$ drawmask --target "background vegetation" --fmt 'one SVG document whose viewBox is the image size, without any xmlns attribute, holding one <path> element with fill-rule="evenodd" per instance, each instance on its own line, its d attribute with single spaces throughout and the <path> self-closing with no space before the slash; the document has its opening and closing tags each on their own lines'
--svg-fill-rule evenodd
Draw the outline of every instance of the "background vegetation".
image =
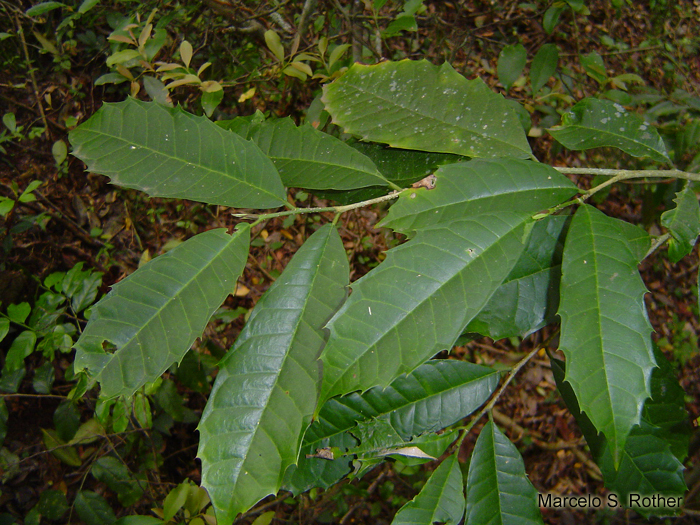
<svg viewBox="0 0 700 525">
<path fill-rule="evenodd" d="M 153 199 L 108 185 L 103 177 L 84 172 L 84 165 L 69 154 L 67 132 L 92 115 L 104 102 L 124 100 L 128 95 L 181 105 L 189 111 L 218 119 L 260 112 L 325 126 L 319 88 L 355 61 L 375 63 L 382 59 L 425 58 L 434 63 L 449 62 L 467 78 L 482 77 L 491 87 L 524 104 L 524 117 L 535 156 L 550 164 L 640 168 L 640 160 L 602 149 L 573 155 L 544 134 L 574 102 L 595 94 L 622 103 L 658 127 L 679 168 L 697 172 L 700 165 L 700 66 L 696 28 L 700 14 L 698 1 L 590 2 L 335 2 L 140 2 L 91 0 L 59 3 L 0 2 L 4 26 L 0 39 L 3 127 L 0 135 L 2 188 L 0 213 L 4 219 L 0 284 L 3 361 L 0 412 L 3 523 L 73 522 L 112 523 L 119 517 L 138 514 L 190 522 L 211 522 L 207 501 L 196 485 L 200 480 L 194 429 L 212 385 L 214 365 L 236 338 L 249 311 L 314 227 L 314 217 L 276 218 L 255 228 L 251 256 L 235 294 L 216 315 L 202 340 L 150 390 L 136 396 L 132 404 L 99 402 L 96 390 L 74 380 L 71 348 L 85 324 L 86 311 L 110 286 L 153 257 L 175 247 L 194 233 L 235 223 L 227 209 L 188 202 Z M 522 451 L 529 476 L 538 490 L 581 494 L 600 491 L 600 476 L 571 417 L 558 400 L 548 363 L 537 359 L 520 379 L 520 388 L 500 400 L 493 417 Z M 426 467 L 394 464 L 370 472 L 360 480 L 293 498 L 284 493 L 245 514 L 241 522 L 386 522 L 425 483 Z M 692 421 L 698 417 L 696 251 L 677 264 L 672 252 L 661 250 L 643 263 L 643 277 L 654 298 L 649 303 L 655 341 L 673 363 L 688 396 L 687 407 Z M 380 208 L 355 210 L 340 230 L 355 280 L 378 264 L 401 239 L 373 227 L 385 212 Z M 600 205 L 616 216 L 643 223 L 651 233 L 661 234 L 660 213 L 669 207 L 677 189 L 672 183 L 617 185 Z M 457 348 L 454 353 L 477 363 L 510 365 L 548 338 L 545 333 L 522 341 L 481 339 Z M 690 521 L 698 505 L 697 439 L 688 461 L 686 513 Z M 335 196 L 297 192 L 294 200 L 320 206 Z M 592 514 L 570 516 L 578 522 L 639 518 Z M 545 43 L 559 58 L 533 58 Z M 573 513 L 549 511 L 544 517 L 556 522 Z M 575 183 L 584 187 L 598 182 L 581 177 Z M 474 444 L 465 443 L 464 459 Z"/>
</svg>

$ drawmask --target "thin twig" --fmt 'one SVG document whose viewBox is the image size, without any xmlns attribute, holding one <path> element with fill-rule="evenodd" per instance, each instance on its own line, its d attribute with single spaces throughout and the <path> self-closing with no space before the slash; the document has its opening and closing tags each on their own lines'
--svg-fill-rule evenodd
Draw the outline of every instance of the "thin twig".
<svg viewBox="0 0 700 525">
<path fill-rule="evenodd" d="M 15 12 L 15 21 L 25 57 L 27 67 L 31 80 L 34 93 L 45 130 L 46 138 L 51 141 L 51 135 L 47 119 L 43 108 L 36 78 L 30 59 L 28 48 L 24 34 L 24 29 L 20 22 L 17 14 Z"/>
<path fill-rule="evenodd" d="M 355 209 L 395 199 L 402 193 L 412 188 L 407 188 L 395 191 L 387 195 L 347 205 L 340 206 L 301 208 L 296 208 L 286 211 L 267 214 L 248 214 L 244 213 L 231 215 L 238 218 L 254 219 L 258 222 L 263 220 L 267 220 L 272 218 L 293 215 L 327 212 L 332 212 L 339 214 Z"/>
<path fill-rule="evenodd" d="M 461 439 L 457 440 L 456 443 L 461 443 L 466 437 L 474 426 L 486 413 L 491 411 L 503 393 L 515 376 L 530 359 L 540 350 L 540 346 L 537 346 L 514 366 L 507 375 L 506 379 L 503 383 L 493 395 L 489 401 L 469 423 L 464 428 L 463 426 L 464 433 Z"/>
</svg>

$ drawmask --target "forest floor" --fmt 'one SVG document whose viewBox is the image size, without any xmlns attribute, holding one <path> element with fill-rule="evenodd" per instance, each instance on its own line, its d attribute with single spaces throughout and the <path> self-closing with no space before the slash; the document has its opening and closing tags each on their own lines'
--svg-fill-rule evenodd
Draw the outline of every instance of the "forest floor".
<svg viewBox="0 0 700 525">
<path fill-rule="evenodd" d="M 111 186 L 105 177 L 86 172 L 83 163 L 70 156 L 58 167 L 52 149 L 57 140 L 68 144 L 69 116 L 82 123 L 105 102 L 124 99 L 126 91 L 94 84 L 94 79 L 106 72 L 105 56 L 86 55 L 78 42 L 61 66 L 31 35 L 48 27 L 24 16 L 2 3 L 9 22 L 23 26 L 30 52 L 17 45 L 17 57 L 6 59 L 0 74 L 0 113 L 12 112 L 23 129 L 16 137 L 0 136 L 0 195 L 14 199 L 14 184 L 22 190 L 32 181 L 41 181 L 32 201 L 20 203 L 0 222 L 2 233 L 0 260 L 0 300 L 3 312 L 8 304 L 37 301 L 41 282 L 53 272 L 69 270 L 79 263 L 102 274 L 101 293 L 153 257 L 195 233 L 216 227 L 231 228 L 236 222 L 226 208 L 149 197 Z M 587 1 L 589 14 L 563 13 L 560 25 L 550 36 L 541 27 L 545 3 L 491 2 L 425 2 L 428 11 L 417 17 L 419 30 L 385 40 L 384 57 L 426 58 L 437 63 L 447 60 L 466 77 L 480 76 L 495 90 L 504 92 L 495 73 L 498 54 L 505 43 L 520 41 L 529 51 L 548 41 L 559 45 L 562 67 L 581 74 L 579 56 L 597 50 L 611 76 L 626 73 L 640 75 L 646 87 L 668 94 L 679 88 L 700 98 L 700 57 L 697 53 L 700 1 L 621 2 Z M 494 419 L 521 451 L 529 477 L 539 491 L 566 494 L 604 494 L 601 476 L 574 421 L 558 397 L 546 354 L 532 360 L 494 410 Z M 88 467 L 74 469 L 47 451 L 41 430 L 54 427 L 56 407 L 75 385 L 64 378 L 72 360 L 72 353 L 58 353 L 54 361 L 55 378 L 49 395 L 36 394 L 31 378 L 45 360 L 39 352 L 26 358 L 27 373 L 16 394 L 3 395 L 9 414 L 4 448 L 21 459 L 18 472 L 5 478 L 10 463 L 0 461 L 3 478 L 0 512 L 21 520 L 49 487 L 72 493 L 83 487 L 100 492 L 119 508 L 114 493 L 85 474 Z M 672 363 L 686 392 L 690 421 L 700 417 L 698 249 L 675 265 L 660 251 L 644 261 L 640 270 L 649 292 L 646 298 L 654 339 Z M 413 497 L 426 472 L 399 474 L 388 462 L 360 479 L 315 496 L 269 498 L 240 521 L 249 524 L 264 510 L 274 510 L 279 523 L 389 523 L 401 502 Z M 291 222 L 275 219 L 256 229 L 250 258 L 235 294 L 225 304 L 232 314 L 208 327 L 201 346 L 215 353 L 229 347 L 243 325 L 244 313 L 253 307 L 306 237 L 309 219 L 305 215 Z M 141 505 L 122 512 L 147 511 L 185 477 L 199 483 L 196 422 L 177 422 L 156 442 L 163 460 Z M 251 114 L 256 108 L 274 115 L 300 115 L 313 99 L 319 84 L 273 79 L 252 98 L 235 103 L 250 86 L 244 83 L 227 89 L 222 115 Z M 353 281 L 378 263 L 394 240 L 375 226 L 385 210 L 376 208 L 351 211 L 339 231 L 354 267 Z M 642 223 L 658 232 L 659 184 L 613 189 L 599 207 L 634 223 Z M 524 353 L 546 342 L 547 330 L 521 341 L 479 339 L 453 351 L 477 363 L 507 366 L 517 362 Z M 687 465 L 686 515 L 673 523 L 696 523 L 700 518 L 700 449 L 696 433 Z M 648 523 L 633 512 L 604 513 L 544 510 L 546 523 Z M 602 165 L 612 157 L 574 154 L 554 147 L 544 136 L 531 143 L 538 159 L 556 165 Z M 187 409 L 200 414 L 206 397 L 178 385 Z M 587 78 L 570 93 L 577 100 L 602 90 L 594 79 Z M 204 10 L 179 23 L 178 30 L 195 32 L 210 13 Z M 508 96 L 527 101 L 530 94 L 525 86 L 514 86 Z M 82 406 L 84 421 L 95 408 L 96 390 Z M 330 18 L 338 2 L 321 2 L 316 10 Z M 96 32 L 106 32 L 104 18 L 92 20 Z M 468 458 L 474 442 L 464 443 L 463 458 Z M 32 137 L 29 130 L 48 124 L 44 132 Z M 27 77 L 26 60 L 32 61 L 34 79 Z M 309 195 L 309 204 L 322 205 L 327 201 Z M 292 22 L 293 8 L 280 12 Z M 273 20 L 260 16 L 259 23 L 273 25 Z M 182 101 L 194 95 L 183 89 Z M 11 341 L 0 342 L 3 354 Z M 262 7 L 241 7 L 251 12 Z M 259 95 L 267 88 L 270 98 Z"/>
</svg>

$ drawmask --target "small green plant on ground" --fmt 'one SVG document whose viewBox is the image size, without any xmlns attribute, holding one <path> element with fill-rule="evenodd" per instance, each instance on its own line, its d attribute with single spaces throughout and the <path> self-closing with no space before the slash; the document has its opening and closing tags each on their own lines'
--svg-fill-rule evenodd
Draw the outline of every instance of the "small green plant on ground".
<svg viewBox="0 0 700 525">
<path fill-rule="evenodd" d="M 433 521 L 483 523 L 498 513 L 498 523 L 541 523 L 537 494 L 527 478 L 519 451 L 494 424 L 490 410 L 513 378 L 538 349 L 525 356 L 500 383 L 500 371 L 458 360 L 431 360 L 465 334 L 478 333 L 496 339 L 530 334 L 560 319 L 559 347 L 567 361 L 551 358 L 561 397 L 577 419 L 610 490 L 627 506 L 629 494 L 684 495 L 683 464 L 690 434 L 681 389 L 663 355 L 653 347 L 637 264 L 669 239 L 674 260 L 690 252 L 700 229 L 700 209 L 690 184 L 700 176 L 675 169 L 655 128 L 617 103 L 591 97 L 575 104 L 549 134 L 574 151 L 610 146 L 670 168 L 642 170 L 555 168 L 536 162 L 514 108 L 478 79 L 468 81 L 446 64 L 406 61 L 355 66 L 323 90 L 323 103 L 336 125 L 365 142 L 349 144 L 307 125 L 297 126 L 288 119 L 266 120 L 259 114 L 216 123 L 175 109 L 131 99 L 106 106 L 70 134 L 75 156 L 116 184 L 160 197 L 183 198 L 235 208 L 285 209 L 260 215 L 236 214 L 241 221 L 232 234 L 221 229 L 202 232 L 144 266 L 118 284 L 92 309 L 90 321 L 76 345 L 75 367 L 100 384 L 103 399 L 130 398 L 182 359 L 234 286 L 246 263 L 251 227 L 273 217 L 332 212 L 333 222 L 317 227 L 251 313 L 243 331 L 222 361 L 199 426 L 202 481 L 221 525 L 228 524 L 261 499 L 283 488 L 297 494 L 315 487 L 328 488 L 347 476 L 357 477 L 388 458 L 430 460 L 449 453 L 418 496 L 399 511 L 393 523 Z M 675 178 L 688 181 L 661 220 L 669 232 L 653 241 L 643 229 L 600 212 L 585 201 L 614 183 L 643 178 L 653 180 Z M 381 225 L 409 238 L 365 276 L 349 285 L 349 265 L 335 225 L 348 210 L 394 201 Z M 352 204 L 300 209 L 288 202 L 286 188 L 356 193 Z M 482 416 L 488 416 L 471 458 L 465 486 L 457 458 L 458 446 Z M 561 173 L 603 175 L 609 179 L 584 192 Z M 634 507 L 643 514 L 673 514 L 680 509 L 668 501 L 653 508 Z M 454 425 L 470 414 L 476 414 L 466 426 Z"/>
</svg>

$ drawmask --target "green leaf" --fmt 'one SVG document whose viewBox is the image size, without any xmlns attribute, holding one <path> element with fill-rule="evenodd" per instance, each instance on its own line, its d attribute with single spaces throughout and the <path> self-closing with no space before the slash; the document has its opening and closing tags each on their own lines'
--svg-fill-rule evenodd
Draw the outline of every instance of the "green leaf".
<svg viewBox="0 0 700 525">
<path fill-rule="evenodd" d="M 133 49 L 126 49 L 124 50 L 116 51 L 108 57 L 106 61 L 106 65 L 111 68 L 112 67 L 119 64 L 125 64 L 128 62 L 132 61 L 136 62 L 143 59 L 142 55 L 137 50 Z M 136 64 L 132 64 L 127 67 L 129 67 Z"/>
<path fill-rule="evenodd" d="M 134 478 L 122 461 L 110 456 L 103 456 L 93 463 L 91 470 L 91 474 L 98 480 L 104 483 L 113 491 L 117 494 L 120 503 L 125 507 L 131 506 L 140 500 L 144 492 L 145 482 Z"/>
<path fill-rule="evenodd" d="M 129 395 L 142 386 L 155 380 L 172 364 L 180 361 L 197 337 L 201 335 L 210 318 L 228 295 L 234 291 L 236 281 L 246 264 L 249 241 L 249 228 L 244 224 L 231 236 L 222 229 L 211 230 L 193 237 L 167 253 L 154 259 L 120 282 L 113 286 L 111 292 L 92 308 L 89 323 L 75 346 L 77 350 L 75 361 L 75 371 L 86 369 L 101 382 L 103 396 Z"/>
<path fill-rule="evenodd" d="M 152 98 L 152 100 L 162 105 L 169 107 L 173 107 L 173 104 L 170 98 L 169 92 L 164 83 L 160 79 L 146 75 L 141 77 L 145 91 Z M 118 83 L 119 80 L 117 76 L 114 83 Z M 104 77 L 100 77 L 99 81 Z M 98 85 L 96 80 L 95 85 Z M 107 75 L 103 76 L 107 78 Z"/>
<path fill-rule="evenodd" d="M 76 510 L 81 520 L 87 525 L 110 525 L 116 521 L 116 517 L 113 511 L 105 499 L 100 495 L 92 491 L 80 491 L 76 496 L 74 504 Z"/>
<path fill-rule="evenodd" d="M 398 35 L 402 31 L 417 31 L 418 27 L 414 16 L 400 15 L 388 25 L 386 29 L 381 32 L 381 35 L 385 38 L 389 38 Z"/>
<path fill-rule="evenodd" d="M 547 9 L 543 17 L 543 28 L 547 34 L 551 34 L 558 23 L 561 14 L 564 10 L 564 5 L 560 2 L 558 2 L 553 5 Z"/>
<path fill-rule="evenodd" d="M 275 511 L 269 511 L 264 513 L 259 516 L 253 521 L 251 525 L 269 525 L 272 521 L 276 514 Z"/>
<path fill-rule="evenodd" d="M 578 103 L 562 116 L 562 125 L 547 130 L 558 141 L 566 147 L 573 150 L 584 150 L 606 146 L 618 148 L 635 157 L 649 157 L 658 162 L 670 162 L 665 145 L 655 128 L 636 115 L 628 113 L 621 105 L 611 101 L 588 98 Z"/>
<path fill-rule="evenodd" d="M 507 157 L 528 158 L 532 156 L 529 145 L 516 116 L 506 104 L 503 96 L 493 93 L 481 79 L 467 80 L 446 63 L 441 66 L 435 66 L 426 61 L 403 60 L 399 62 L 385 62 L 371 66 L 355 64 L 339 79 L 324 87 L 323 101 L 334 122 L 350 133 L 360 135 L 363 140 L 385 143 L 393 147 L 435 152 L 452 153 L 473 157 Z"/>
<path fill-rule="evenodd" d="M 0 317 L 0 342 L 3 341 L 9 332 L 10 324 L 10 320 L 4 317 Z"/>
<path fill-rule="evenodd" d="M 458 454 L 452 454 L 434 471 L 419 494 L 399 510 L 392 521 L 392 525 L 414 525 L 430 524 L 437 522 L 456 525 L 460 523 L 465 511 L 465 502 L 462 473 L 459 465 Z"/>
<path fill-rule="evenodd" d="M 351 146 L 372 160 L 386 179 L 400 187 L 407 187 L 413 183 L 419 181 L 429 175 L 441 165 L 456 162 L 465 158 L 456 155 L 389 148 L 378 144 L 355 142 Z M 353 191 L 314 191 L 314 194 L 322 198 L 332 199 L 341 204 L 348 204 L 378 197 L 387 194 L 387 187 L 374 186 Z"/>
<path fill-rule="evenodd" d="M 522 458 L 517 449 L 499 429 L 489 420 L 482 429 L 472 454 L 468 475 L 466 497 L 466 516 L 465 523 L 484 523 L 506 525 L 543 524 L 542 518 L 538 507 L 537 492 L 527 477 Z"/>
<path fill-rule="evenodd" d="M 317 130 L 308 124 L 298 127 L 288 118 L 272 121 L 267 121 L 257 126 L 249 127 L 243 137 L 253 141 L 274 163 L 285 186 L 298 188 L 347 190 L 371 186 L 386 186 L 390 184 L 379 171 L 372 161 L 361 153 L 333 136 Z M 234 122 L 233 127 L 239 127 Z"/>
<path fill-rule="evenodd" d="M 273 30 L 267 30 L 264 34 L 264 36 L 267 46 L 277 59 L 280 62 L 284 61 L 284 49 L 281 43 L 279 35 Z"/>
<path fill-rule="evenodd" d="M 93 8 L 98 4 L 99 4 L 100 0 L 83 0 L 78 10 L 79 13 L 82 14 L 89 11 Z"/>
<path fill-rule="evenodd" d="M 583 13 L 586 11 L 586 7 L 584 1 L 585 0 L 566 0 L 566 2 L 575 12 L 579 13 Z"/>
<path fill-rule="evenodd" d="M 332 399 L 325 403 L 320 412 L 319 417 L 309 428 L 304 440 L 305 445 L 314 444 L 320 440 L 351 429 L 360 421 L 373 420 L 387 420 L 404 442 L 424 433 L 438 431 L 469 415 L 486 401 L 498 386 L 499 373 L 492 369 L 457 360 L 432 360 L 420 366 L 406 376 L 397 377 L 386 389 L 375 387 L 362 394 L 353 393 L 346 396 Z"/>
<path fill-rule="evenodd" d="M 132 516 L 126 516 L 121 518 L 116 521 L 113 525 L 163 525 L 166 523 L 164 521 L 159 519 L 152 516 L 138 515 L 134 515 Z"/>
<path fill-rule="evenodd" d="M 138 392 L 134 395 L 133 402 L 133 414 L 140 427 L 144 429 L 150 429 L 152 426 L 152 413 L 150 404 L 147 397 L 142 393 Z"/>
<path fill-rule="evenodd" d="M 190 484 L 188 481 L 180 484 L 170 491 L 163 502 L 163 520 L 167 522 L 171 520 L 175 515 L 186 503 L 190 490 Z"/>
<path fill-rule="evenodd" d="M 89 270 L 82 271 L 83 262 L 79 262 L 70 270 L 65 275 L 61 284 L 61 290 L 65 295 L 71 299 L 71 306 L 74 312 L 79 313 L 95 302 L 99 288 L 102 284 L 102 273 Z"/>
<path fill-rule="evenodd" d="M 71 132 L 69 137 L 73 147 L 73 154 L 85 162 L 91 171 L 109 176 L 115 185 L 142 190 L 151 196 L 188 199 L 232 207 L 273 208 L 285 205 L 285 192 L 274 165 L 255 145 L 221 129 L 205 117 L 197 117 L 178 108 L 168 108 L 153 102 L 142 102 L 131 98 L 121 103 L 106 104 L 86 122 Z"/>
<path fill-rule="evenodd" d="M 593 51 L 586 55 L 581 55 L 580 60 L 581 64 L 588 75 L 602 85 L 608 80 L 605 64 L 601 56 L 597 52 Z"/>
<path fill-rule="evenodd" d="M 25 14 L 28 16 L 40 16 L 55 9 L 63 7 L 68 7 L 67 5 L 61 2 L 53 1 L 49 1 L 40 3 L 28 9 Z"/>
<path fill-rule="evenodd" d="M 688 182 L 683 190 L 677 193 L 674 202 L 676 202 L 676 208 L 664 212 L 661 217 L 661 224 L 671 232 L 672 236 L 669 245 L 669 259 L 675 263 L 691 252 L 700 233 L 700 207 L 697 196 Z"/>
<path fill-rule="evenodd" d="M 72 467 L 80 467 L 82 462 L 75 448 L 71 446 L 68 446 L 60 439 L 55 431 L 51 429 L 47 430 L 41 428 L 42 438 L 43 442 L 48 452 L 65 464 Z"/>
<path fill-rule="evenodd" d="M 5 361 L 3 368 L 3 374 L 16 371 L 24 368 L 24 359 L 29 356 L 33 352 L 37 337 L 35 332 L 27 330 L 22 332 L 15 338 L 6 354 Z"/>
<path fill-rule="evenodd" d="M 532 214 L 564 201 L 577 193 L 579 189 L 564 176 L 545 164 L 513 159 L 478 159 L 471 161 L 452 164 L 440 167 L 437 172 L 434 189 L 420 188 L 404 192 L 390 209 L 387 216 L 379 225 L 405 233 L 450 222 L 465 217 L 472 217 L 498 209 Z"/>
<path fill-rule="evenodd" d="M 102 75 L 95 80 L 94 85 L 98 86 L 106 84 L 118 84 L 130 81 L 129 79 L 118 73 L 107 73 Z M 146 81 L 143 82 L 146 83 Z"/>
<path fill-rule="evenodd" d="M 7 310 L 7 317 L 13 322 L 20 324 L 24 323 L 31 312 L 31 307 L 28 302 L 23 302 L 18 304 L 12 304 L 8 305 Z"/>
<path fill-rule="evenodd" d="M 559 59 L 559 49 L 557 45 L 553 44 L 544 44 L 537 52 L 532 62 L 530 70 L 530 79 L 533 96 L 545 85 L 549 79 L 556 71 Z"/>
<path fill-rule="evenodd" d="M 35 391 L 40 394 L 49 394 L 55 378 L 55 373 L 52 362 L 47 361 L 35 369 L 33 381 L 33 387 Z"/>
<path fill-rule="evenodd" d="M 223 99 L 224 93 L 223 89 L 212 91 L 206 91 L 202 92 L 201 97 L 201 101 L 202 107 L 207 117 L 211 117 L 214 111 L 219 105 Z"/>
<path fill-rule="evenodd" d="M 451 348 L 457 338 L 507 276 L 519 257 L 532 224 L 527 215 L 504 211 L 497 214 L 486 214 L 418 232 L 409 242 L 389 251 L 384 262 L 353 284 L 353 294 L 328 324 L 332 333 L 322 355 L 324 371 L 321 399 L 325 401 L 331 397 L 358 390 L 364 391 L 374 386 L 387 386 L 400 375 L 410 372 L 441 350 Z"/>
<path fill-rule="evenodd" d="M 238 513 L 246 510 L 262 498 L 279 490 L 286 468 L 297 461 L 302 438 L 317 405 L 320 376 L 319 355 L 327 337 L 323 327 L 345 298 L 349 272 L 347 260 L 339 235 L 333 226 L 328 225 L 320 229 L 305 242 L 284 271 L 257 304 L 240 336 L 220 365 L 220 370 L 198 428 L 201 435 L 198 456 L 202 461 L 202 485 L 207 491 L 216 509 L 218 524 L 230 524 Z"/>
<path fill-rule="evenodd" d="M 620 463 L 616 469 L 605 435 L 598 434 L 590 420 L 580 409 L 575 395 L 569 383 L 564 381 L 564 362 L 552 359 L 552 371 L 561 395 L 580 427 L 602 472 L 606 487 L 617 494 L 622 505 L 629 506 L 629 494 L 656 495 L 682 497 L 686 490 L 682 462 L 686 456 L 690 440 L 691 430 L 685 406 L 685 394 L 674 375 L 672 368 L 662 353 L 655 348 L 655 358 L 660 367 L 653 370 L 651 385 L 652 396 L 645 404 L 640 426 L 633 427 L 622 451 Z M 636 509 L 643 514 L 663 515 L 676 513 L 679 509 L 662 505 L 655 509 Z"/>
<path fill-rule="evenodd" d="M 636 267 L 649 245 L 648 235 L 641 229 L 619 220 L 610 218 L 591 206 L 586 205 L 577 209 L 567 236 L 563 255 L 560 304 L 558 313 L 562 319 L 561 326 L 560 347 L 567 359 L 566 381 L 571 384 L 581 408 L 599 431 L 604 433 L 612 450 L 614 459 L 618 460 L 631 428 L 639 422 L 644 401 L 650 395 L 649 384 L 655 363 L 651 343 L 651 326 L 647 316 L 643 298 L 646 290 Z"/>
<path fill-rule="evenodd" d="M 527 62 L 527 52 L 522 44 L 506 45 L 499 55 L 497 66 L 497 72 L 499 80 L 507 92 L 520 76 Z"/>
<path fill-rule="evenodd" d="M 62 401 L 53 413 L 53 421 L 60 439 L 65 442 L 69 442 L 75 435 L 80 425 L 80 412 L 77 407 L 76 404 L 69 401 Z"/>
<path fill-rule="evenodd" d="M 395 149 L 376 144 L 360 142 L 355 142 L 350 146 L 372 160 L 378 169 L 386 179 L 401 187 L 406 187 L 413 183 L 422 179 L 436 170 L 439 166 L 456 162 L 463 159 L 456 155 L 409 150 Z"/>
<path fill-rule="evenodd" d="M 335 448 L 344 453 L 357 445 L 357 441 L 350 433 L 341 433 L 328 438 L 317 441 L 312 445 L 302 446 L 297 465 L 290 465 L 286 472 L 281 488 L 292 492 L 295 496 L 306 491 L 316 487 L 327 489 L 351 472 L 351 456 L 340 457 L 336 459 L 330 460 L 312 456 L 322 449 Z"/>
<path fill-rule="evenodd" d="M 549 216 L 537 222 L 533 228 L 526 248 L 510 274 L 493 295 L 487 304 L 465 330 L 488 336 L 495 340 L 516 336 L 525 337 L 554 321 L 559 302 L 559 283 L 561 276 L 561 259 L 565 236 L 570 222 L 570 216 Z"/>
<path fill-rule="evenodd" d="M 41 515 L 51 521 L 55 521 L 61 518 L 69 509 L 67 499 L 64 493 L 58 490 L 44 490 L 41 495 L 36 507 Z"/>
</svg>

